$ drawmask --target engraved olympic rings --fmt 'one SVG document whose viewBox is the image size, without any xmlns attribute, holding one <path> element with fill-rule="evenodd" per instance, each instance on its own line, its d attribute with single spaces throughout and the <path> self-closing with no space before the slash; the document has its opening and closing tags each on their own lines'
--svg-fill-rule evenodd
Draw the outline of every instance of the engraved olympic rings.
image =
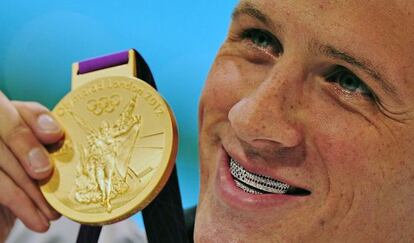
<svg viewBox="0 0 414 243">
<path fill-rule="evenodd" d="M 87 109 L 94 114 L 98 116 L 98 115 L 102 115 L 104 112 L 108 113 L 112 113 L 115 109 L 120 103 L 121 99 L 119 95 L 114 94 L 108 97 L 101 97 L 98 99 L 92 99 L 87 102 Z"/>
</svg>

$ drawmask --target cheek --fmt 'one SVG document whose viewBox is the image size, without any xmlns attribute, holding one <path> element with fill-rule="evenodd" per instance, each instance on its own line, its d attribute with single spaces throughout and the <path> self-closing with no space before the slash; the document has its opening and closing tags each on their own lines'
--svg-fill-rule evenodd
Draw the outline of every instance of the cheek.
<svg viewBox="0 0 414 243">
<path fill-rule="evenodd" d="M 237 94 L 235 94 L 234 84 L 240 82 L 241 76 L 239 66 L 233 61 L 229 60 L 225 60 L 218 58 L 213 65 L 208 77 L 201 97 L 199 111 L 199 118 L 200 134 L 199 141 L 200 159 L 201 163 L 200 166 L 201 190 L 206 188 L 205 184 L 209 183 L 212 172 L 213 174 L 217 152 L 221 145 L 217 134 L 219 133 L 222 126 L 227 120 L 227 116 L 228 112 L 237 99 Z M 204 194 L 203 190 L 200 194 Z"/>
<path fill-rule="evenodd" d="M 234 84 L 240 82 L 240 76 L 239 68 L 234 62 L 227 60 L 223 61 L 218 58 L 213 65 L 205 85 L 200 102 L 199 112 L 200 139 L 199 137 L 200 144 L 201 160 L 204 164 L 206 158 L 210 157 L 211 150 L 218 144 L 218 137 L 217 135 L 220 129 L 221 125 L 227 121 L 228 112 L 237 100 L 237 94 L 235 94 Z"/>
<path fill-rule="evenodd" d="M 386 146 L 383 142 L 377 127 L 372 124 L 361 115 L 347 110 L 342 107 L 334 101 L 328 98 L 324 99 L 322 94 L 316 94 L 310 100 L 306 113 L 303 118 L 305 119 L 310 141 L 316 149 L 319 158 L 326 169 L 333 184 L 345 184 L 351 186 L 356 183 L 355 176 L 363 176 L 368 181 L 377 183 L 382 178 L 383 162 L 387 155 L 378 148 Z"/>
<path fill-rule="evenodd" d="M 220 112 L 224 112 L 228 111 L 237 99 L 239 88 L 237 84 L 242 80 L 242 76 L 240 70 L 240 65 L 234 61 L 226 58 L 220 58 L 222 59 L 217 59 L 212 68 L 208 77 L 203 93 L 201 101 L 203 108 L 207 110 L 207 114 L 212 111 L 215 113 Z"/>
<path fill-rule="evenodd" d="M 352 174 L 365 173 L 365 167 L 372 169 L 367 152 L 370 148 L 363 139 L 364 139 L 362 131 L 355 131 L 344 134 L 344 130 L 348 130 L 348 124 L 342 131 L 334 132 L 342 127 L 336 122 L 337 126 L 331 130 L 323 128 L 316 134 L 314 134 L 315 145 L 320 156 L 328 171 L 328 173 L 336 179 L 353 181 Z"/>
<path fill-rule="evenodd" d="M 316 127 L 315 132 L 312 136 L 319 155 L 327 170 L 332 180 L 331 182 L 341 187 L 345 184 L 362 191 L 368 190 L 373 191 L 392 183 L 398 174 L 405 173 L 408 167 L 401 166 L 400 161 L 405 161 L 402 151 L 404 143 L 399 144 L 391 136 L 384 136 L 380 127 L 375 126 L 364 119 L 360 119 L 354 114 L 341 114 L 343 115 L 325 117 L 319 120 L 328 122 L 320 122 L 317 124 L 312 124 Z M 361 187 L 362 182 L 367 187 Z M 356 178 L 363 178 L 363 180 L 356 180 Z"/>
</svg>

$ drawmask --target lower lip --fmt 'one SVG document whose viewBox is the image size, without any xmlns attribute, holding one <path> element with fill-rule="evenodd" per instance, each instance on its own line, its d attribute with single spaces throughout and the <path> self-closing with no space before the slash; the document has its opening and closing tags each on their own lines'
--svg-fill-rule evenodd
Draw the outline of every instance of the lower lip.
<svg viewBox="0 0 414 243">
<path fill-rule="evenodd" d="M 248 193 L 237 187 L 229 170 L 229 158 L 226 152 L 222 149 L 221 149 L 218 156 L 218 168 L 216 180 L 216 190 L 219 197 L 223 202 L 233 208 L 241 210 L 259 211 L 263 210 L 267 210 L 268 208 L 281 207 L 286 205 L 290 205 L 297 202 L 306 200 L 306 197 L 301 197 L 289 195 L 281 194 L 261 194 L 257 195 Z"/>
</svg>

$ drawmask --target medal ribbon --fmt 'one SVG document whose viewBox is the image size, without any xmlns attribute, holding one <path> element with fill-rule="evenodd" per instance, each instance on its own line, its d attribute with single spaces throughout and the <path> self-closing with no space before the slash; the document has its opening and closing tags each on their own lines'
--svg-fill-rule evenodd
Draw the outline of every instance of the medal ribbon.
<svg viewBox="0 0 414 243">
<path fill-rule="evenodd" d="M 122 65 L 128 63 L 129 60 L 128 51 L 124 51 L 122 52 L 116 53 L 105 56 L 92 59 L 86 60 L 79 62 L 79 69 L 78 74 L 83 74 L 103 69 L 116 66 Z"/>
<path fill-rule="evenodd" d="M 147 237 L 149 243 L 169 243 L 188 243 L 186 232 L 182 204 L 178 184 L 178 180 L 175 166 L 167 183 L 160 193 L 146 208 L 142 210 Z M 83 74 L 103 69 L 121 65 L 128 63 L 129 59 L 128 51 L 126 51 L 79 62 L 79 70 L 78 74 Z M 77 240 L 77 243 L 97 243 L 102 227 L 98 226 L 81 225 Z M 151 72 L 147 64 L 140 54 L 136 52 L 137 72 L 137 78 L 146 82 L 156 89 L 155 81 Z"/>
</svg>

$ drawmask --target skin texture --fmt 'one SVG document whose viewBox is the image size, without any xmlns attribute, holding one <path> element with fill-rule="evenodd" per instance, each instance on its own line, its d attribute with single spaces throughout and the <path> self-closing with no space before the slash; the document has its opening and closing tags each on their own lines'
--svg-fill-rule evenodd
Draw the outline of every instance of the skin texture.
<svg viewBox="0 0 414 243">
<path fill-rule="evenodd" d="M 200 103 L 200 134 L 201 190 L 195 229 L 195 241 L 200 242 L 410 242 L 414 240 L 413 204 L 414 164 L 414 48 L 414 4 L 407 0 L 386 1 L 272 0 L 242 1 L 236 13 L 227 39 L 220 50 L 208 78 Z M 35 182 L 50 176 L 52 168 L 44 146 L 60 142 L 64 131 L 54 121 L 47 109 L 36 103 L 11 101 L 0 92 L 0 231 L 0 243 L 6 238 L 17 216 L 31 229 L 40 232 L 47 231 L 50 221 L 60 216 L 45 202 Z M 288 183 L 312 191 L 310 196 L 254 196 L 237 189 L 231 182 L 226 166 L 229 154 L 250 171 L 276 178 Z M 376 97 L 372 98 L 361 87 L 355 89 L 328 75 L 340 65 L 360 78 Z M 33 149 L 44 155 L 35 157 L 42 166 L 34 168 L 29 159 Z M 252 29 L 262 37 L 242 34 Z M 381 84 L 378 79 L 386 80 L 393 86 Z M 273 38 L 263 41 L 263 34 Z"/>
<path fill-rule="evenodd" d="M 48 110 L 39 104 L 30 102 L 24 102 L 10 101 L 0 91 L 0 179 L 1 183 L 0 194 L 0 242 L 4 241 L 13 226 L 16 217 L 20 218 L 25 225 L 30 229 L 39 232 L 45 232 L 49 227 L 50 221 L 59 218 L 59 214 L 51 208 L 43 197 L 37 185 L 36 180 L 46 179 L 52 172 L 52 167 L 46 150 L 43 145 L 54 144 L 63 138 L 63 130 L 55 123 Z M 37 161 L 41 163 L 41 166 L 36 168 L 31 165 L 29 158 L 29 154 L 34 149 L 44 156 L 37 156 Z M 42 121 L 43 127 L 38 121 Z"/>
<path fill-rule="evenodd" d="M 199 114 L 200 130 L 201 190 L 195 226 L 195 241 L 203 242 L 412 242 L 414 238 L 414 191 L 414 79 L 414 4 L 410 1 L 362 1 L 253 0 L 241 2 L 235 15 L 227 39 L 220 50 L 213 65 L 202 95 Z M 234 196 L 224 193 L 230 186 L 222 180 L 229 171 L 222 167 L 228 156 L 236 157 L 248 169 L 311 190 L 311 196 L 269 198 L 252 196 L 239 190 Z M 371 98 L 359 89 L 353 90 L 330 78 L 328 74 L 338 64 L 358 76 L 377 98 Z M 241 34 L 250 29 L 270 32 L 281 43 L 264 41 Z M 391 85 L 393 89 L 377 81 L 380 77 Z"/>
</svg>

